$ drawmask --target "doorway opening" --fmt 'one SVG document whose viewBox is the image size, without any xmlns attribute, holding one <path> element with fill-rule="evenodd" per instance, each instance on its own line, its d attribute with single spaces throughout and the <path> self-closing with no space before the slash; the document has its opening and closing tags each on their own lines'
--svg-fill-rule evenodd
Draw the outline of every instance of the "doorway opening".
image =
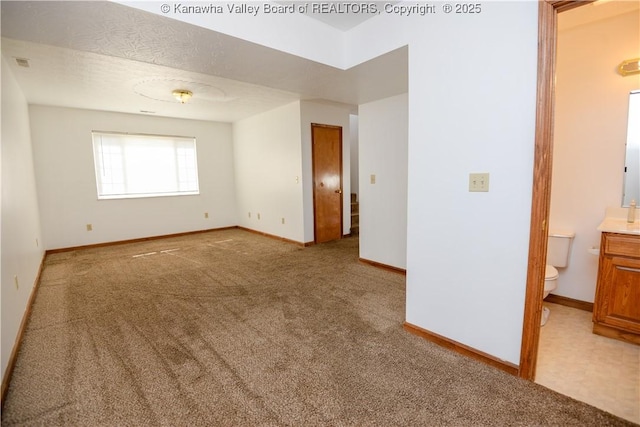
<svg viewBox="0 0 640 427">
<path fill-rule="evenodd" d="M 519 377 L 534 381 L 538 353 L 546 261 L 549 212 L 550 210 L 553 138 L 554 98 L 557 34 L 557 14 L 591 2 L 576 0 L 545 0 L 539 2 L 538 38 L 537 101 L 534 159 L 534 167 L 528 267 L 519 371 Z"/>
<path fill-rule="evenodd" d="M 535 379 L 537 361 L 542 303 L 547 237 L 549 230 L 551 195 L 552 168 L 555 109 L 557 56 L 558 26 L 558 14 L 588 4 L 574 15 L 570 14 L 575 27 L 575 15 L 583 19 L 588 15 L 593 15 L 592 9 L 600 11 L 600 7 L 594 7 L 591 2 L 546 0 L 539 2 L 539 40 L 537 106 L 535 150 L 529 256 L 523 332 L 519 372 L 520 376 L 531 380 Z M 565 98 L 565 107 L 562 111 L 567 111 Z M 565 134 L 562 141 L 568 139 Z"/>
</svg>

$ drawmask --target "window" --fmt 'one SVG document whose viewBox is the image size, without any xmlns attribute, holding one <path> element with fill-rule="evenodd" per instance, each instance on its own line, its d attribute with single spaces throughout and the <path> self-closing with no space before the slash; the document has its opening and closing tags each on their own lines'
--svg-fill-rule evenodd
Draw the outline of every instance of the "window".
<svg viewBox="0 0 640 427">
<path fill-rule="evenodd" d="M 195 138 L 183 137 L 99 132 L 92 132 L 94 156 L 98 195 L 98 199 L 106 199 L 186 195 L 199 194 Z"/>
</svg>

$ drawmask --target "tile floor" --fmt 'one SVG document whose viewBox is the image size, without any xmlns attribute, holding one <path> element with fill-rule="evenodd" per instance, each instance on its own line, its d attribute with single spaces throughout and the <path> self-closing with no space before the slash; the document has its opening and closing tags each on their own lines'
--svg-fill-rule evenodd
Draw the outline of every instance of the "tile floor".
<svg viewBox="0 0 640 427">
<path fill-rule="evenodd" d="M 594 406 L 633 422 L 640 424 L 640 346 L 592 334 L 591 312 L 580 310 L 546 302 L 543 304 L 551 310 L 551 314 L 545 326 L 541 328 L 537 368 L 536 383 Z"/>
</svg>

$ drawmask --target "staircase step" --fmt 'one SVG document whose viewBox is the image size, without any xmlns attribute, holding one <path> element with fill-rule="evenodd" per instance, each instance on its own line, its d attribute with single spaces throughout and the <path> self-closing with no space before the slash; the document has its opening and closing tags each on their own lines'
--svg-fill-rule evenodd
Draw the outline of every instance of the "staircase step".
<svg viewBox="0 0 640 427">
<path fill-rule="evenodd" d="M 352 236 L 359 235 L 359 204 L 357 200 L 357 193 L 351 193 L 351 226 L 350 230 Z"/>
</svg>

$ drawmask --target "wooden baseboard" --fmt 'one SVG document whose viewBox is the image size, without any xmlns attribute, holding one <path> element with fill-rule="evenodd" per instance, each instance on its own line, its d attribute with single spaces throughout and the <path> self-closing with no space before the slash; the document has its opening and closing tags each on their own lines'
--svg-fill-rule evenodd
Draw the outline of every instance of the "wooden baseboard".
<svg viewBox="0 0 640 427">
<path fill-rule="evenodd" d="M 256 230 L 240 226 L 237 226 L 236 228 L 253 233 L 278 240 L 288 243 L 294 244 L 299 246 L 306 247 L 311 246 L 315 244 L 314 242 L 300 242 L 292 240 L 279 236 L 274 235 Z"/>
<path fill-rule="evenodd" d="M 136 243 L 156 240 L 175 237 L 178 237 L 196 234 L 240 228 L 237 226 L 228 226 L 230 227 L 225 227 L 177 233 L 139 238 L 116 241 L 107 242 L 63 248 L 51 249 L 46 251 L 46 255 L 56 253 L 65 252 L 84 249 L 104 247 L 132 243 Z"/>
<path fill-rule="evenodd" d="M 390 271 L 396 273 L 401 274 L 406 276 L 406 269 L 404 269 L 392 266 L 377 262 L 369 260 L 363 258 L 359 258 L 360 262 L 374 267 L 379 268 Z"/>
<path fill-rule="evenodd" d="M 593 303 L 591 303 L 566 297 L 552 294 L 549 294 L 545 299 L 546 302 L 553 303 L 582 310 L 590 312 L 593 312 Z"/>
<path fill-rule="evenodd" d="M 593 325 L 593 333 L 602 336 L 627 342 L 638 345 L 640 345 L 640 335 L 629 332 L 624 331 L 604 325 L 595 323 Z"/>
<path fill-rule="evenodd" d="M 519 375 L 519 367 L 511 363 L 499 359 L 473 348 L 457 342 L 424 329 L 406 322 L 404 322 L 403 326 L 405 330 L 415 335 L 419 336 L 443 347 L 476 360 L 504 371 L 515 376 Z"/>
<path fill-rule="evenodd" d="M 0 411 L 4 404 L 11 380 L 12 375 L 16 362 L 26 328 L 30 319 L 32 307 L 39 287 L 41 274 L 43 270 L 46 254 L 45 252 L 42 259 L 29 297 L 13 347 L 10 355 L 5 373 L 3 377 L 0 392 Z"/>
</svg>

